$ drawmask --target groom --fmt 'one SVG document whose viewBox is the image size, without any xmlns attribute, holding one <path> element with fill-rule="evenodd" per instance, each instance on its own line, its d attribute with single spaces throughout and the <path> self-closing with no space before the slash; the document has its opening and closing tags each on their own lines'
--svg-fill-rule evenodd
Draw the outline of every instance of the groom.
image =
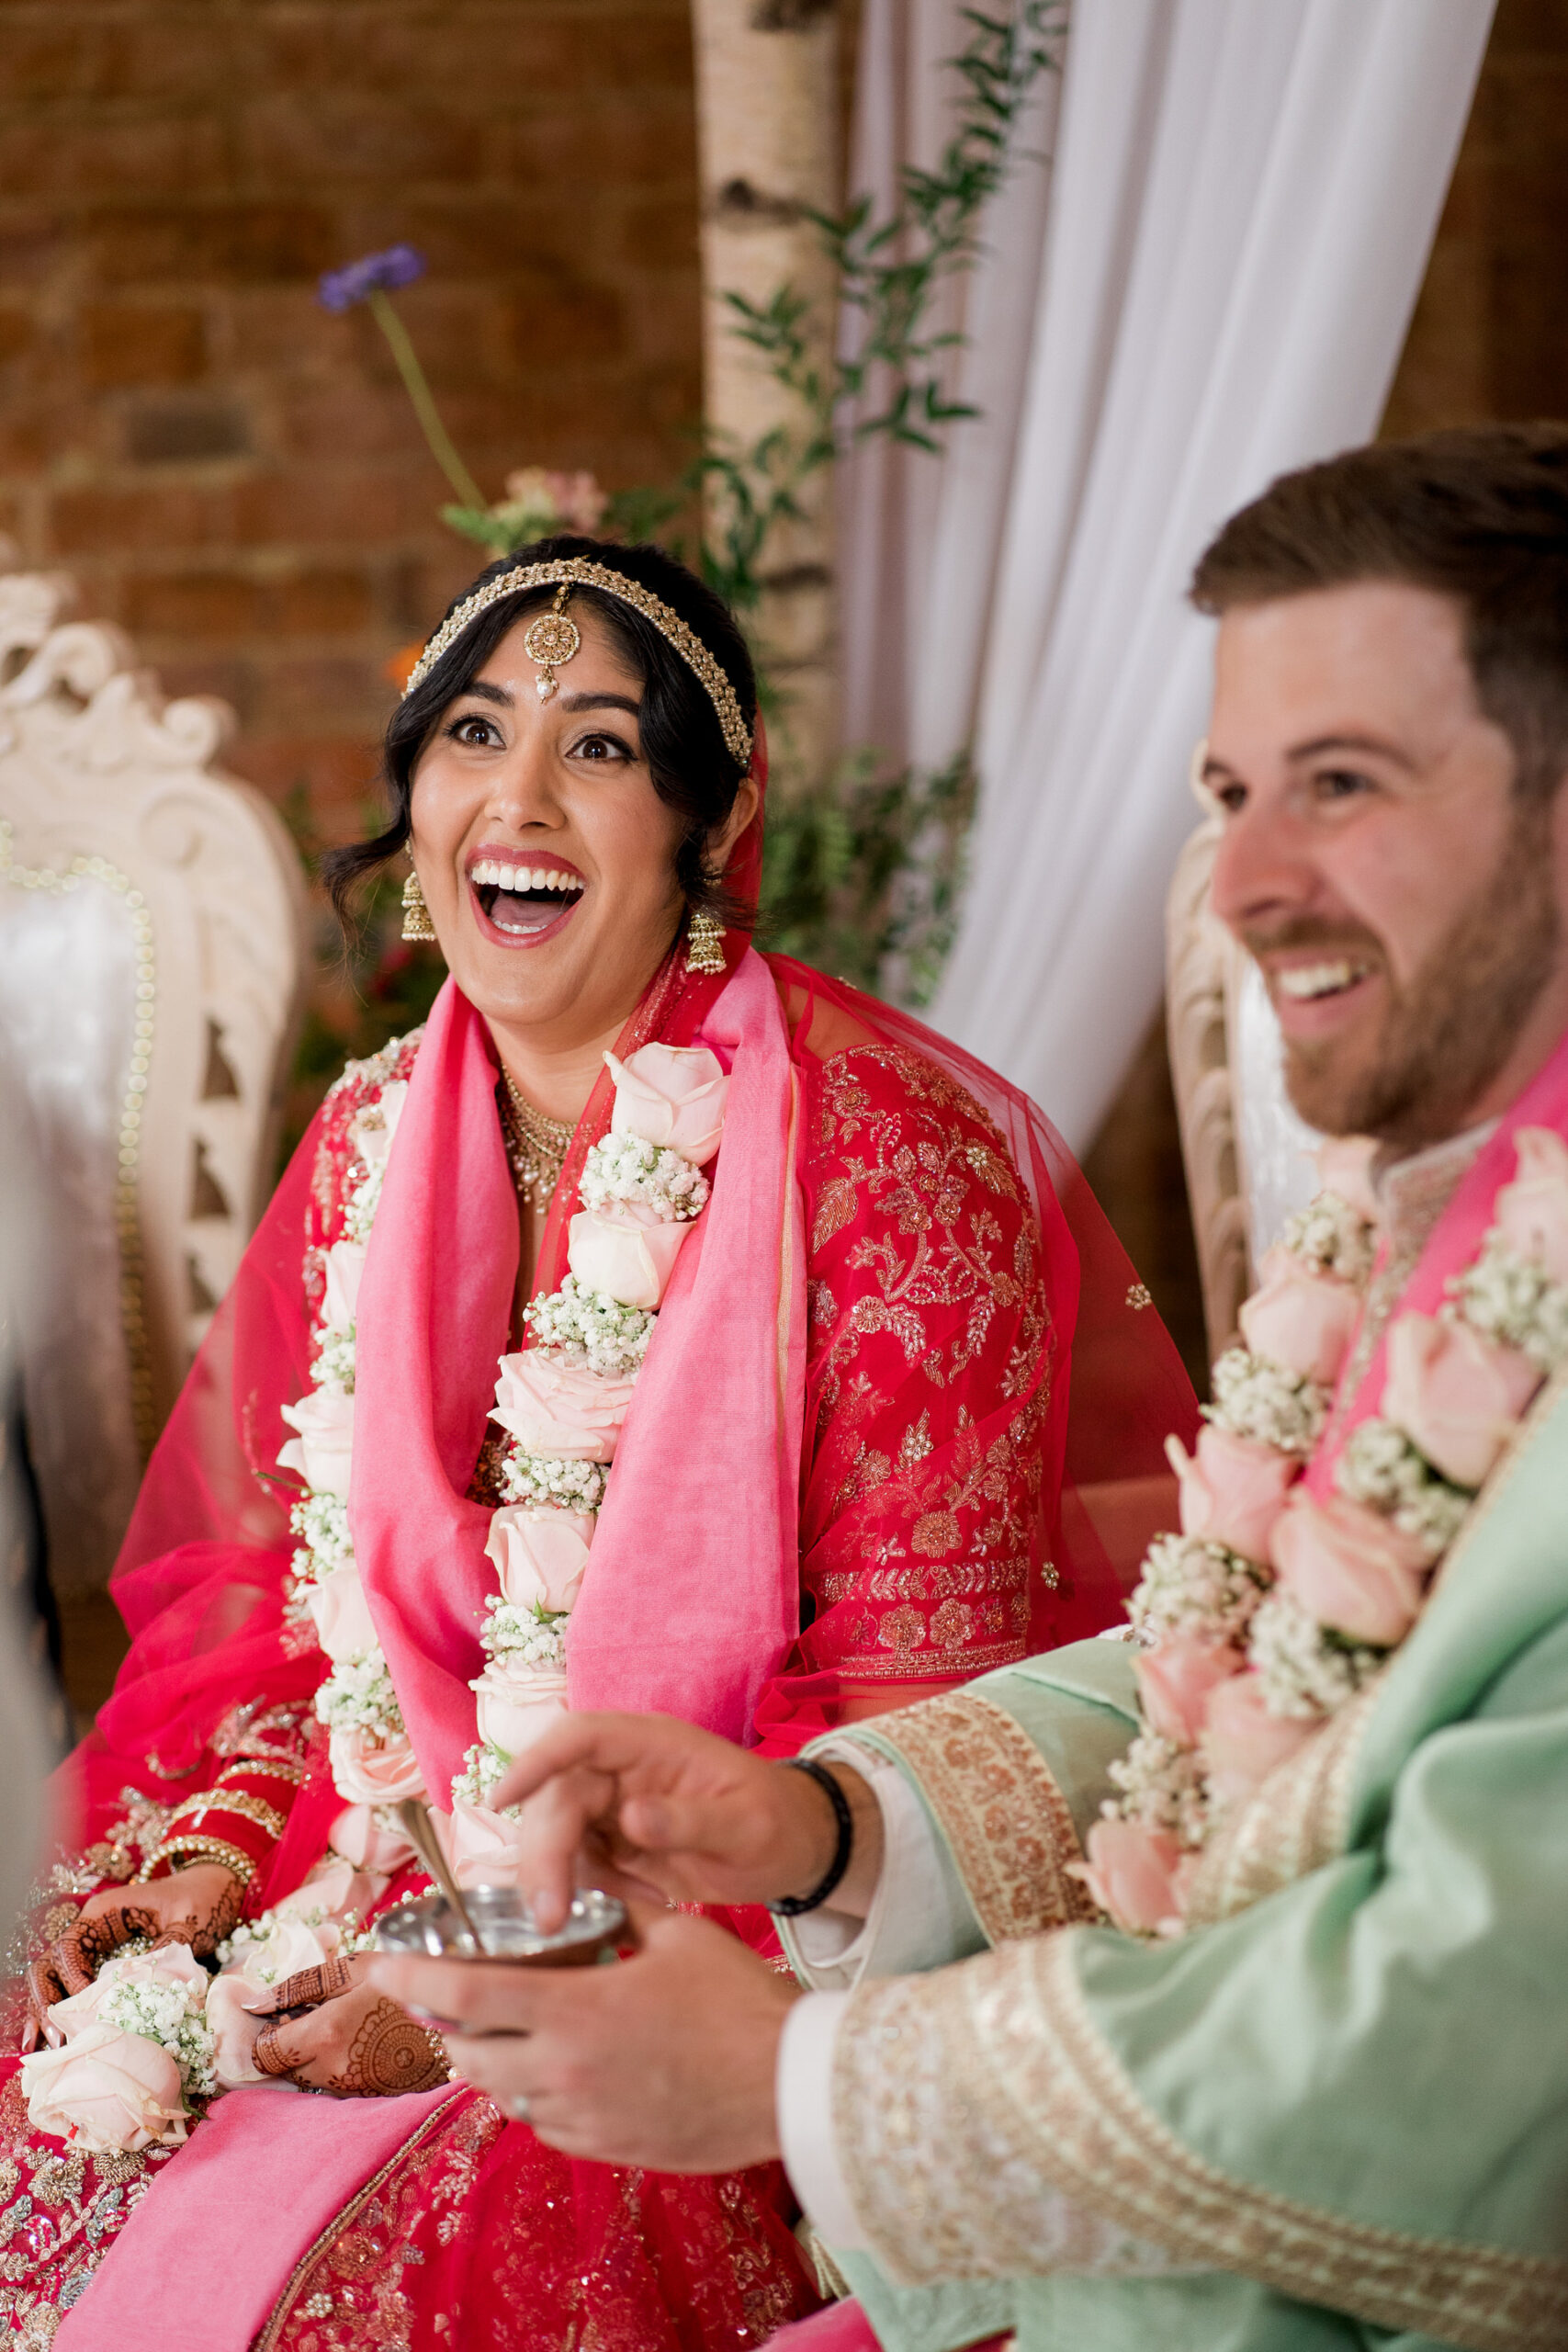
<svg viewBox="0 0 1568 2352">
<path fill-rule="evenodd" d="M 941 2352 L 1014 2332 L 1021 2352 L 1330 2352 L 1377 2344 L 1537 2352 L 1568 2344 L 1568 428 L 1466 431 L 1357 451 L 1281 481 L 1225 526 L 1197 569 L 1194 599 L 1221 623 L 1204 782 L 1223 817 L 1213 905 L 1261 967 L 1281 1026 L 1292 1100 L 1314 1126 L 1377 1146 L 1338 1155 L 1339 1191 L 1244 1322 L 1252 1354 L 1182 1495 L 1186 1535 L 1225 1534 L 1200 1623 L 1145 1586 L 1141 1647 L 1090 1641 L 815 1743 L 816 1773 L 761 1761 L 669 1719 L 584 1715 L 544 1736 L 500 1793 L 526 1798 L 533 1884 L 558 1913 L 575 1868 L 670 1900 L 781 1905 L 804 1996 L 707 1923 L 647 1908 L 641 1953 L 615 1970 L 540 1975 L 432 1962 L 378 1962 L 385 1990 L 450 2020 L 453 2062 L 570 2154 L 675 2170 L 723 2170 L 782 2153 L 807 2212 L 861 2300 L 804 2324 L 799 2343 Z M 1332 1411 L 1306 1409 L 1337 1373 Z"/>
</svg>

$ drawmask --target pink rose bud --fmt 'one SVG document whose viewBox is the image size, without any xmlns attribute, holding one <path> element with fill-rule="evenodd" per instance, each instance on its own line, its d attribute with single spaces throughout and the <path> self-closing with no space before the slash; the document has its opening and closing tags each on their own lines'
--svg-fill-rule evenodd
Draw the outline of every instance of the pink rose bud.
<svg viewBox="0 0 1568 2352">
<path fill-rule="evenodd" d="M 323 1318 L 326 1328 L 335 1333 L 346 1333 L 355 1324 L 358 1291 L 367 1255 L 367 1245 L 340 1239 L 326 1252 Z"/>
<path fill-rule="evenodd" d="M 1224 1804 L 1247 1798 L 1274 1770 L 1296 1753 L 1315 1732 L 1317 1721 L 1273 1715 L 1265 1705 L 1260 1677 L 1250 1671 L 1217 1685 L 1210 1698 L 1201 1747 L 1213 1795 Z"/>
<path fill-rule="evenodd" d="M 1404 1638 L 1420 1610 L 1430 1555 L 1420 1539 L 1397 1528 L 1391 1518 L 1340 1496 L 1321 1503 L 1303 1491 L 1294 1496 L 1274 1528 L 1271 1557 L 1280 1584 L 1316 1623 L 1374 1647 L 1392 1647 Z"/>
<path fill-rule="evenodd" d="M 1520 1257 L 1537 1263 L 1552 1282 L 1568 1284 L 1568 1144 L 1553 1130 L 1537 1127 L 1518 1129 L 1515 1137 L 1517 1153 L 1517 1171 L 1514 1181 L 1500 1190 L 1495 1204 L 1495 1220 L 1507 1247 Z"/>
<path fill-rule="evenodd" d="M 1315 1157 L 1319 1186 L 1338 1195 L 1367 1222 L 1374 1225 L 1380 1221 L 1380 1208 L 1372 1179 L 1373 1166 L 1381 1147 L 1374 1138 L 1357 1136 L 1327 1138 L 1318 1148 Z"/>
<path fill-rule="evenodd" d="M 329 1741 L 329 1762 L 334 1786 L 347 1804 L 389 1805 L 424 1793 L 422 1771 L 410 1739 L 404 1734 L 386 1740 L 359 1727 L 333 1729 Z"/>
<path fill-rule="evenodd" d="M 1335 1278 L 1308 1272 L 1292 1253 L 1278 1247 L 1269 1251 L 1263 1261 L 1264 1284 L 1241 1306 L 1238 1319 L 1246 1344 L 1252 1352 L 1326 1386 L 1334 1385 L 1360 1315 L 1360 1297 L 1352 1286 Z"/>
<path fill-rule="evenodd" d="M 316 1628 L 318 1642 L 328 1658 L 337 1663 L 373 1648 L 378 1639 L 357 1567 L 350 1563 L 304 1589 L 304 1597 Z"/>
<path fill-rule="evenodd" d="M 1201 1429 L 1195 1455 L 1190 1457 L 1175 1436 L 1167 1440 L 1167 1455 L 1180 1482 L 1179 1509 L 1182 1533 L 1196 1539 L 1221 1544 L 1252 1561 L 1267 1561 L 1269 1532 L 1299 1472 L 1299 1464 L 1269 1445 L 1244 1438 L 1209 1422 Z"/>
<path fill-rule="evenodd" d="M 628 1204 L 611 1215 L 581 1210 L 570 1220 L 568 1258 L 570 1270 L 584 1289 L 607 1295 L 623 1305 L 653 1310 L 660 1304 L 683 1242 L 693 1228 L 693 1222 L 660 1221 Z"/>
<path fill-rule="evenodd" d="M 604 1057 L 616 1084 L 611 1133 L 636 1136 L 658 1146 L 672 1148 L 698 1166 L 705 1164 L 719 1148 L 728 1083 L 718 1057 L 706 1047 L 672 1047 L 656 1043 L 641 1047 L 622 1063 L 608 1052 Z"/>
<path fill-rule="evenodd" d="M 1486 1340 L 1462 1321 L 1406 1313 L 1393 1323 L 1388 1337 L 1388 1374 L 1381 1406 L 1383 1417 L 1398 1425 L 1444 1477 L 1463 1487 L 1479 1487 L 1489 1474 L 1541 1381 L 1540 1370 L 1519 1351 Z"/>
<path fill-rule="evenodd" d="M 436 1816 L 444 1847 L 459 1886 L 466 1888 L 486 1885 L 520 1887 L 522 1860 L 520 1822 L 458 1795 L 449 1816 Z"/>
<path fill-rule="evenodd" d="M 414 1849 L 399 1834 L 381 1826 L 371 1804 L 361 1803 L 346 1807 L 333 1821 L 328 1834 L 329 1848 L 355 1871 L 391 1877 L 414 1859 Z"/>
<path fill-rule="evenodd" d="M 568 1709 L 567 1678 L 563 1670 L 513 1664 L 502 1658 L 494 1660 L 471 1686 L 477 1696 L 479 1739 L 514 1758 Z"/>
<path fill-rule="evenodd" d="M 553 1612 L 569 1611 L 575 1604 L 586 1569 L 596 1520 L 593 1513 L 514 1504 L 497 1510 L 491 1517 L 485 1554 L 497 1566 L 502 1600 L 516 1607 L 542 1607 Z"/>
<path fill-rule="evenodd" d="M 490 1417 L 514 1438 L 524 1453 L 559 1458 L 610 1462 L 633 1391 L 633 1379 L 602 1374 L 570 1364 L 553 1351 L 535 1349 L 501 1358 L 496 1405 Z"/>
<path fill-rule="evenodd" d="M 1154 1651 L 1139 1655 L 1134 1663 L 1144 1715 L 1156 1733 L 1183 1747 L 1195 1747 L 1201 1731 L 1210 1694 L 1220 1682 L 1243 1670 L 1247 1660 L 1237 1649 L 1181 1634 L 1161 1642 Z"/>
<path fill-rule="evenodd" d="M 1135 1934 L 1175 1933 L 1181 1927 L 1180 1872 L 1184 1852 L 1172 1835 L 1119 1818 L 1105 1816 L 1092 1824 L 1087 1844 L 1088 1863 L 1075 1868 L 1097 1905 L 1125 1932 Z"/>
<path fill-rule="evenodd" d="M 280 1466 L 297 1472 L 313 1491 L 332 1493 L 345 1499 L 348 1494 L 353 1444 L 355 1400 L 353 1395 L 325 1388 L 312 1390 L 295 1403 L 281 1406 L 281 1418 L 299 1433 L 282 1447 L 277 1457 Z"/>
</svg>

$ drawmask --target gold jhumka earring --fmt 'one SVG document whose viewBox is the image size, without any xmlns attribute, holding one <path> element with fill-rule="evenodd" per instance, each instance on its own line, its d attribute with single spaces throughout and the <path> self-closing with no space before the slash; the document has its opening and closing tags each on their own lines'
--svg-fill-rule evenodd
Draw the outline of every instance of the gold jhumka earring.
<svg viewBox="0 0 1568 2352">
<path fill-rule="evenodd" d="M 725 972 L 724 927 L 709 910 L 700 909 L 691 915 L 688 927 L 688 947 L 684 970 L 689 974 L 712 976 Z"/>
<path fill-rule="evenodd" d="M 402 920 L 401 939 L 407 943 L 427 943 L 435 941 L 436 933 L 417 873 L 412 865 L 403 887 L 401 899 Z"/>
<path fill-rule="evenodd" d="M 541 667 L 536 684 L 539 701 L 547 702 L 558 691 L 554 669 L 570 662 L 581 649 L 581 635 L 575 624 L 564 611 L 570 583 L 563 582 L 558 588 L 551 608 L 535 620 L 525 634 L 524 651 Z"/>
</svg>

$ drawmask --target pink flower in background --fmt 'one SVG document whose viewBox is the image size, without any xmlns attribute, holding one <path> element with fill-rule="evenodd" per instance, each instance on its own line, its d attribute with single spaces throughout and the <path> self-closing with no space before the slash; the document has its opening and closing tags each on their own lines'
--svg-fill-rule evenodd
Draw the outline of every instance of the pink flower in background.
<svg viewBox="0 0 1568 2352">
<path fill-rule="evenodd" d="M 383 1828 L 377 1821 L 374 1807 L 366 1802 L 347 1806 L 334 1820 L 329 1833 L 330 1849 L 355 1871 L 383 1876 L 393 1875 L 413 1858 L 413 1848 L 399 1833 Z"/>
<path fill-rule="evenodd" d="M 1303 1492 L 1294 1498 L 1274 1530 L 1272 1559 L 1280 1584 L 1314 1621 L 1356 1641 L 1389 1648 L 1403 1639 L 1419 1612 L 1430 1558 L 1424 1542 L 1396 1527 L 1390 1517 L 1340 1496 L 1321 1502 Z"/>
<path fill-rule="evenodd" d="M 1287 1760 L 1315 1734 L 1316 1720 L 1275 1716 L 1265 1706 L 1261 1679 L 1250 1670 L 1215 1687 L 1210 1698 L 1201 1747 L 1213 1794 L 1223 1804 L 1248 1797 L 1276 1767 Z"/>
<path fill-rule="evenodd" d="M 459 1886 L 466 1888 L 482 1885 L 521 1887 L 520 1826 L 517 1821 L 459 1795 L 455 1798 L 450 1816 L 436 1816 L 442 1840 Z"/>
<path fill-rule="evenodd" d="M 1225 1545 L 1248 1559 L 1266 1561 L 1269 1532 L 1299 1473 L 1299 1464 L 1272 1446 L 1241 1437 L 1210 1422 L 1201 1429 L 1195 1454 L 1190 1457 L 1174 1435 L 1167 1441 L 1167 1454 L 1180 1484 L 1180 1522 L 1183 1534 Z"/>
<path fill-rule="evenodd" d="M 1247 1660 L 1237 1649 L 1179 1634 L 1134 1658 L 1134 1669 L 1144 1714 L 1155 1732 L 1184 1747 L 1196 1747 L 1204 1723 L 1210 1695 L 1217 1685 L 1243 1670 Z"/>
<path fill-rule="evenodd" d="M 1388 1374 L 1382 1402 L 1382 1414 L 1403 1430 L 1442 1476 L 1462 1487 L 1479 1487 L 1490 1472 L 1541 1381 L 1540 1372 L 1521 1351 L 1486 1340 L 1463 1322 L 1407 1313 L 1394 1320 L 1388 1336 Z"/>
<path fill-rule="evenodd" d="M 1240 1308 L 1238 1321 L 1247 1347 L 1255 1353 L 1331 1388 L 1337 1378 L 1360 1314 L 1359 1294 L 1349 1284 L 1326 1275 L 1307 1272 L 1292 1253 L 1278 1246 L 1268 1252 L 1262 1263 L 1263 1284 Z"/>
<path fill-rule="evenodd" d="M 633 1203 L 620 1206 L 615 1215 L 581 1211 L 572 1216 L 569 1229 L 569 1265 L 582 1288 L 604 1294 L 626 1306 L 653 1309 L 660 1305 L 682 1245 L 693 1227 L 690 1221 L 660 1221 Z"/>
<path fill-rule="evenodd" d="M 490 1417 L 513 1436 L 525 1453 L 609 1463 L 633 1392 L 633 1380 L 571 1366 L 548 1351 L 531 1350 L 501 1358 L 496 1405 Z M 573 1228 L 584 1219 L 573 1218 Z"/>
<path fill-rule="evenodd" d="M 515 469 L 508 475 L 497 511 L 516 516 L 518 526 L 536 537 L 552 529 L 565 529 L 589 536 L 595 535 L 610 500 L 591 471 L 547 469 L 535 466 Z"/>
<path fill-rule="evenodd" d="M 1523 1127 L 1517 1132 L 1517 1170 L 1515 1180 L 1499 1191 L 1495 1206 L 1495 1220 L 1507 1247 L 1521 1257 L 1537 1262 L 1551 1281 L 1568 1284 L 1568 1145 L 1554 1130 Z"/>
<path fill-rule="evenodd" d="M 1092 1825 L 1087 1843 L 1087 1864 L 1073 1867 L 1098 1905 L 1124 1931 L 1136 1934 L 1173 1933 L 1181 1928 L 1180 1874 L 1184 1852 L 1174 1836 L 1119 1818 L 1102 1817 Z"/>
<path fill-rule="evenodd" d="M 521 1608 L 541 1607 L 553 1612 L 569 1611 L 575 1603 L 589 1561 L 589 1552 L 595 1522 L 592 1513 L 513 1504 L 496 1510 L 491 1517 L 485 1555 L 497 1566 L 502 1600 Z"/>
<path fill-rule="evenodd" d="M 673 1047 L 656 1043 L 640 1047 L 623 1064 L 608 1052 L 604 1057 L 616 1084 L 611 1132 L 635 1136 L 660 1147 L 672 1148 L 697 1165 L 705 1165 L 718 1150 L 729 1081 L 716 1056 L 706 1047 Z"/>
<path fill-rule="evenodd" d="M 1380 1209 L 1372 1180 L 1373 1166 L 1381 1147 L 1372 1137 L 1353 1136 L 1327 1138 L 1316 1150 L 1315 1159 L 1319 1185 L 1341 1197 L 1370 1224 L 1379 1223 Z"/>
<path fill-rule="evenodd" d="M 178 2143 L 187 2136 L 178 2066 L 170 2052 L 146 2036 L 94 2022 L 59 2048 L 37 2051 L 22 2058 L 19 2072 L 30 2124 L 38 2131 L 66 2141 L 87 2153 L 131 2152 L 160 2143 Z"/>
</svg>

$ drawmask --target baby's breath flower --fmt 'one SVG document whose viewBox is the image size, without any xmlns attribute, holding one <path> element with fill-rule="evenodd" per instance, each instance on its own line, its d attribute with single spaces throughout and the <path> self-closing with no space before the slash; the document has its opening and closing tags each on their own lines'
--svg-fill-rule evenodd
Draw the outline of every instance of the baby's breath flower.
<svg viewBox="0 0 1568 2352">
<path fill-rule="evenodd" d="M 1111 1801 L 1102 1808 L 1107 1814 L 1141 1824 L 1149 1829 L 1172 1833 L 1190 1850 L 1202 1845 L 1206 1828 L 1202 1768 L 1196 1751 L 1182 1747 L 1146 1728 L 1132 1743 L 1124 1756 L 1108 1765 L 1108 1778 L 1123 1792 L 1120 1801 Z"/>
<path fill-rule="evenodd" d="M 1145 1556 L 1140 1582 L 1128 1605 L 1138 1645 L 1148 1648 L 1178 1634 L 1237 1643 L 1270 1579 L 1268 1570 L 1219 1544 L 1168 1532 L 1154 1539 Z"/>
<path fill-rule="evenodd" d="M 406 1729 L 387 1663 L 378 1646 L 339 1662 L 315 1693 L 316 1714 L 332 1731 L 359 1729 L 382 1737 L 400 1736 Z"/>
<path fill-rule="evenodd" d="M 557 1293 L 530 1303 L 524 1310 L 525 1321 L 540 1346 L 559 1350 L 572 1364 L 601 1374 L 623 1378 L 636 1374 L 646 1353 L 656 1318 L 650 1310 L 625 1305 L 605 1294 L 586 1290 L 569 1272 Z"/>
<path fill-rule="evenodd" d="M 1348 1498 L 1385 1513 L 1401 1530 L 1422 1540 L 1435 1560 L 1452 1542 L 1473 1498 L 1442 1478 L 1399 1427 L 1379 1416 L 1361 1423 L 1350 1435 L 1336 1470 L 1336 1484 Z"/>
<path fill-rule="evenodd" d="M 122 1982 L 115 1984 L 106 1996 L 100 2012 L 103 2021 L 156 2042 L 173 2055 L 179 2069 L 182 2088 L 187 2098 L 206 2098 L 215 2094 L 214 2039 L 203 2014 L 206 1986 L 189 1989 L 180 1984 Z"/>
<path fill-rule="evenodd" d="M 568 1612 L 550 1612 L 540 1607 L 507 1603 L 498 1595 L 490 1596 L 491 1613 L 479 1630 L 480 1644 L 491 1657 L 503 1657 L 519 1664 L 559 1669 L 565 1663 L 565 1633 Z"/>
<path fill-rule="evenodd" d="M 1386 1652 L 1355 1643 L 1319 1623 L 1288 1591 L 1278 1588 L 1261 1602 L 1249 1626 L 1248 1655 L 1261 1679 L 1263 1702 L 1269 1713 L 1282 1718 L 1316 1719 L 1332 1713 L 1352 1698 L 1382 1664 Z"/>
<path fill-rule="evenodd" d="M 1458 1313 L 1473 1329 L 1490 1340 L 1518 1349 L 1545 1374 L 1568 1358 L 1568 1286 L 1551 1280 L 1540 1265 L 1514 1252 L 1499 1236 L 1489 1237 L 1476 1263 L 1449 1283 L 1452 1303 L 1444 1313 Z"/>
<path fill-rule="evenodd" d="M 1370 1275 L 1375 1253 L 1376 1231 L 1341 1194 L 1326 1190 L 1288 1218 L 1280 1237 L 1281 1244 L 1311 1270 L 1359 1286 Z"/>
<path fill-rule="evenodd" d="M 353 1329 L 345 1332 L 327 1331 L 322 1334 L 312 1371 L 314 1384 L 352 1395 L 355 1387 L 355 1334 Z"/>
<path fill-rule="evenodd" d="M 303 1582 L 319 1580 L 354 1561 L 355 1555 L 347 1521 L 347 1506 L 344 1498 L 314 1489 L 299 1498 L 292 1506 L 289 1523 L 292 1532 L 303 1538 L 304 1548 L 294 1553 L 291 1566 L 296 1578 Z"/>
<path fill-rule="evenodd" d="M 562 1457 L 532 1455 L 510 1447 L 501 1461 L 500 1484 L 505 1502 L 555 1508 L 575 1511 L 596 1511 L 603 1502 L 607 1478 L 606 1464 Z"/>
<path fill-rule="evenodd" d="M 480 1741 L 471 1745 L 465 1752 L 463 1771 L 453 1781 L 453 1793 L 479 1805 L 486 1804 L 491 1793 L 510 1766 L 512 1760 L 504 1752 L 489 1743 Z"/>
<path fill-rule="evenodd" d="M 635 1136 L 609 1134 L 592 1146 L 587 1155 L 579 1190 L 586 1208 L 597 1212 L 621 1205 L 635 1205 L 649 1210 L 664 1222 L 692 1220 L 699 1215 L 708 1197 L 710 1186 L 697 1167 L 679 1152 Z"/>
<path fill-rule="evenodd" d="M 1319 1383 L 1237 1346 L 1223 1353 L 1213 1368 L 1213 1404 L 1203 1408 L 1204 1417 L 1238 1436 L 1273 1446 L 1280 1452 L 1304 1457 L 1313 1451 L 1325 1419 L 1328 1398 Z"/>
</svg>

